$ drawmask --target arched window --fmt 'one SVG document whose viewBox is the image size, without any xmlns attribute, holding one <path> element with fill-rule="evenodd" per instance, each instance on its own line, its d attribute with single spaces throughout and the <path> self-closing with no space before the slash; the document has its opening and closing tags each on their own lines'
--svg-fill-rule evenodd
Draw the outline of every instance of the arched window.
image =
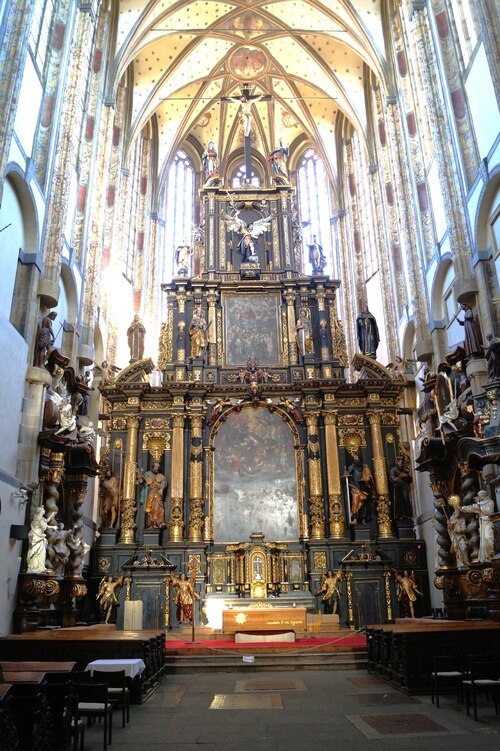
<svg viewBox="0 0 500 751">
<path fill-rule="evenodd" d="M 245 164 L 241 164 L 235 171 L 231 179 L 231 187 L 235 188 L 244 187 L 245 183 L 246 175 Z M 255 187 L 260 187 L 261 181 L 259 176 L 253 169 L 251 172 L 251 185 Z"/>
<path fill-rule="evenodd" d="M 181 245 L 192 245 L 192 237 L 194 214 L 194 192 L 195 180 L 194 171 L 189 157 L 183 150 L 179 150 L 176 155 L 167 173 L 165 236 L 166 259 L 165 270 L 167 275 L 175 275 L 174 261 L 176 248 Z"/>
<path fill-rule="evenodd" d="M 315 236 L 317 242 L 322 245 L 327 261 L 327 265 L 324 270 L 324 274 L 330 274 L 332 270 L 332 259 L 333 239 L 332 228 L 330 219 L 332 211 L 331 206 L 331 190 L 323 163 L 313 149 L 307 149 L 299 165 L 297 173 L 298 201 L 300 209 L 300 217 L 302 222 L 309 222 L 308 226 L 304 228 L 303 234 L 305 246 L 313 243 Z M 307 254 L 305 254 L 306 262 L 306 270 L 308 270 Z"/>
</svg>

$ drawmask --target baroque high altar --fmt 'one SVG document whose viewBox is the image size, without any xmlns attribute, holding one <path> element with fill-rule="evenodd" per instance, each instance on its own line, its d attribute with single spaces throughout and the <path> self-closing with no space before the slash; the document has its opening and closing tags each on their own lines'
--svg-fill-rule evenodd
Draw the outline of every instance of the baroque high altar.
<svg viewBox="0 0 500 751">
<path fill-rule="evenodd" d="M 324 277 L 319 266 L 311 277 L 302 274 L 302 240 L 292 201 L 294 192 L 284 179 L 273 188 L 222 190 L 214 179 L 201 190 L 203 219 L 191 266 L 181 264 L 173 282 L 162 285 L 169 311 L 162 329 L 155 382 L 152 359 L 136 360 L 101 390 L 109 409 L 107 466 L 122 476 L 120 517 L 115 527 L 103 528 L 92 558 L 92 580 L 96 585 L 103 576 L 125 574 L 124 597 L 144 602 L 144 627 L 177 626 L 176 615 L 165 574 L 172 570 L 194 576 L 201 598 L 197 621 L 220 625 L 215 613 L 236 598 L 261 601 L 279 597 L 282 605 L 296 603 L 312 611 L 320 606 L 316 594 L 325 571 L 343 569 L 340 622 L 351 625 L 389 620 L 398 612 L 391 568 L 414 570 L 421 590 L 428 596 L 424 544 L 415 540 L 411 520 L 395 519 L 389 472 L 399 453 L 399 409 L 404 383 L 372 359 L 358 354 L 353 364 L 359 376 L 355 383 L 347 382 L 344 373 L 347 364 L 343 331 L 337 313 L 336 294 L 341 282 Z M 353 507 L 351 485 L 362 485 L 358 507 Z M 248 228 L 261 227 L 249 238 Z"/>
</svg>

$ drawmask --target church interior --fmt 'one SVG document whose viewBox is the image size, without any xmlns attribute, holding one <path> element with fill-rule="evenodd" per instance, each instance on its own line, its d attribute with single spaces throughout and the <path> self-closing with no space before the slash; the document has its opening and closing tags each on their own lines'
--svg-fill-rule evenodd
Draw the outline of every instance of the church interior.
<svg viewBox="0 0 500 751">
<path fill-rule="evenodd" d="M 493 0 L 121 0 L 4 0 L 0 7 L 0 346 L 5 355 L 0 391 L 0 547 L 0 659 L 34 659 L 27 643 L 50 633 L 46 659 L 54 658 L 66 629 L 106 627 L 117 641 L 127 631 L 210 637 L 234 640 L 243 632 L 360 632 L 378 625 L 427 623 L 464 649 L 469 627 L 482 630 L 485 648 L 497 653 L 500 616 L 500 84 L 498 10 Z M 394 684 L 420 686 L 420 668 L 394 671 Z M 375 666 L 385 653 L 373 632 L 367 659 Z"/>
</svg>

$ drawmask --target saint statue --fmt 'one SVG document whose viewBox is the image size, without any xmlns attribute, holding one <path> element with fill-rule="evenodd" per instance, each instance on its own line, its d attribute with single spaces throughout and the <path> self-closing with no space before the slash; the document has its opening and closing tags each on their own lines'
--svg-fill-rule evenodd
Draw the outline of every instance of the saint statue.
<svg viewBox="0 0 500 751">
<path fill-rule="evenodd" d="M 396 571 L 393 572 L 397 583 L 397 598 L 400 604 L 401 617 L 408 617 L 415 618 L 414 605 L 418 595 L 422 595 L 422 593 L 418 590 L 415 577 L 414 572 L 404 571 L 403 576 Z"/>
<path fill-rule="evenodd" d="M 207 332 L 208 328 L 204 314 L 201 308 L 196 307 L 193 312 L 192 320 L 189 329 L 190 343 L 191 341 L 190 359 L 192 360 L 203 357 L 204 355 L 207 344 Z"/>
<path fill-rule="evenodd" d="M 268 155 L 267 160 L 271 165 L 275 177 L 279 177 L 288 180 L 287 159 L 289 151 L 288 148 L 283 146 L 281 139 L 279 140 L 279 146 L 275 147 Z"/>
<path fill-rule="evenodd" d="M 242 263 L 258 263 L 258 256 L 254 241 L 262 234 L 270 229 L 271 216 L 263 217 L 247 225 L 245 221 L 240 216 L 240 211 L 236 210 L 234 217 L 222 211 L 222 216 L 228 226 L 229 231 L 233 231 L 243 235 L 238 243 L 238 249 L 242 257 Z"/>
<path fill-rule="evenodd" d="M 29 533 L 28 534 L 29 545 L 27 557 L 27 573 L 32 574 L 41 573 L 45 573 L 46 569 L 46 554 L 48 542 L 45 532 L 48 528 L 53 530 L 57 530 L 57 524 L 50 524 L 56 512 L 52 512 L 49 517 L 45 518 L 43 506 L 39 506 L 35 510 Z"/>
<path fill-rule="evenodd" d="M 96 598 L 99 602 L 102 614 L 104 617 L 104 623 L 108 623 L 112 614 L 113 608 L 119 605 L 118 596 L 120 590 L 124 582 L 124 577 L 122 574 L 118 579 L 114 580 L 112 576 L 105 577 L 101 580 Z"/>
<path fill-rule="evenodd" d="M 177 618 L 180 623 L 192 621 L 194 616 L 194 599 L 201 599 L 194 587 L 194 578 L 188 579 L 185 573 L 183 573 L 177 578 L 170 575 L 169 580 L 173 587 L 177 589 L 174 599 L 177 610 Z"/>
<path fill-rule="evenodd" d="M 202 163 L 205 180 L 206 181 L 213 177 L 217 177 L 219 168 L 218 155 L 213 141 L 210 141 L 202 156 Z"/>
<path fill-rule="evenodd" d="M 447 521 L 447 525 L 450 538 L 452 545 L 451 551 L 455 553 L 458 568 L 467 568 L 470 564 L 468 551 L 467 524 L 460 505 L 460 497 L 451 495 L 448 500 L 449 505 L 453 507 L 453 512 L 449 517 Z"/>
<path fill-rule="evenodd" d="M 43 367 L 53 346 L 55 341 L 55 337 L 52 324 L 57 316 L 57 312 L 53 311 L 46 316 L 41 321 L 36 344 L 35 353 L 34 364 L 39 367 Z"/>
<path fill-rule="evenodd" d="M 481 334 L 478 321 L 474 316 L 471 306 L 466 303 L 462 303 L 461 307 L 464 312 L 464 320 L 457 319 L 458 323 L 464 327 L 464 347 L 466 357 L 482 357 L 484 349 L 483 347 Z"/>
<path fill-rule="evenodd" d="M 99 486 L 100 508 L 99 513 L 102 527 L 106 528 L 110 528 L 114 527 L 117 521 L 120 501 L 120 478 L 108 468 L 104 471 L 104 478 L 101 479 Z"/>
<path fill-rule="evenodd" d="M 265 96 L 263 95 L 250 96 L 248 89 L 243 89 L 241 97 L 238 98 L 234 97 L 228 97 L 229 101 L 239 104 L 241 107 L 241 120 L 243 127 L 244 136 L 249 137 L 251 133 L 252 123 L 253 120 L 252 115 L 252 105 L 257 103 Z"/>
<path fill-rule="evenodd" d="M 188 244 L 183 244 L 178 246 L 175 252 L 175 259 L 177 266 L 177 274 L 180 276 L 189 276 L 191 267 L 191 259 L 193 252 L 192 248 Z"/>
<path fill-rule="evenodd" d="M 324 611 L 324 614 L 336 614 L 338 610 L 338 604 L 340 597 L 340 583 L 342 579 L 342 571 L 340 570 L 335 574 L 329 569 L 326 574 L 318 593 L 324 592 L 322 599 Z"/>
<path fill-rule="evenodd" d="M 480 490 L 475 497 L 475 502 L 466 506 L 462 506 L 462 513 L 473 513 L 477 515 L 479 520 L 479 528 L 480 542 L 478 560 L 480 562 L 486 562 L 491 560 L 494 555 L 494 525 L 491 516 L 495 511 L 495 505 L 493 500 L 485 490 Z"/>
<path fill-rule="evenodd" d="M 296 325 L 296 337 L 298 349 L 303 357 L 314 352 L 314 343 L 312 333 L 312 328 L 309 308 L 302 306 L 299 310 L 299 316 Z"/>
<path fill-rule="evenodd" d="M 144 355 L 144 349 L 146 329 L 140 319 L 139 315 L 135 314 L 132 322 L 127 331 L 128 344 L 130 349 L 130 357 L 131 361 L 143 359 Z"/>
<path fill-rule="evenodd" d="M 380 339 L 377 323 L 375 318 L 369 311 L 367 307 L 363 307 L 356 320 L 358 344 L 362 354 L 376 360 L 376 353 Z"/>
<path fill-rule="evenodd" d="M 410 496 L 410 486 L 412 482 L 412 477 L 409 469 L 405 464 L 403 456 L 398 456 L 396 460 L 396 464 L 391 470 L 389 476 L 389 480 L 392 486 L 393 494 L 393 519 L 411 519 L 413 515 Z"/>
<path fill-rule="evenodd" d="M 145 528 L 161 528 L 165 527 L 164 493 L 167 487 L 167 481 L 164 475 L 160 471 L 160 462 L 154 462 L 152 469 L 145 472 L 143 480 L 146 484 L 147 488 L 147 492 L 145 510 Z"/>
<path fill-rule="evenodd" d="M 323 250 L 322 246 L 318 243 L 315 234 L 313 237 L 313 243 L 308 246 L 309 250 L 309 262 L 311 263 L 312 269 L 313 274 L 321 274 L 323 270 L 327 263 Z"/>
</svg>

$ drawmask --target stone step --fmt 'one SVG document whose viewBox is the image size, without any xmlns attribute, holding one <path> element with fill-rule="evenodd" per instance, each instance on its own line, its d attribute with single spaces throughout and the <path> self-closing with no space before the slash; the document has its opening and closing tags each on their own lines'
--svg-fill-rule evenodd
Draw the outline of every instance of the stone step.
<svg viewBox="0 0 500 751">
<path fill-rule="evenodd" d="M 367 670 L 367 657 L 366 652 L 346 652 L 303 654 L 286 653 L 252 654 L 252 650 L 248 649 L 247 654 L 187 655 L 167 655 L 165 663 L 167 675 L 183 672 L 202 672 L 219 671 L 234 672 L 245 671 L 298 670 L 319 669 L 342 670 Z M 254 657 L 253 661 L 248 661 L 250 657 Z"/>
</svg>

